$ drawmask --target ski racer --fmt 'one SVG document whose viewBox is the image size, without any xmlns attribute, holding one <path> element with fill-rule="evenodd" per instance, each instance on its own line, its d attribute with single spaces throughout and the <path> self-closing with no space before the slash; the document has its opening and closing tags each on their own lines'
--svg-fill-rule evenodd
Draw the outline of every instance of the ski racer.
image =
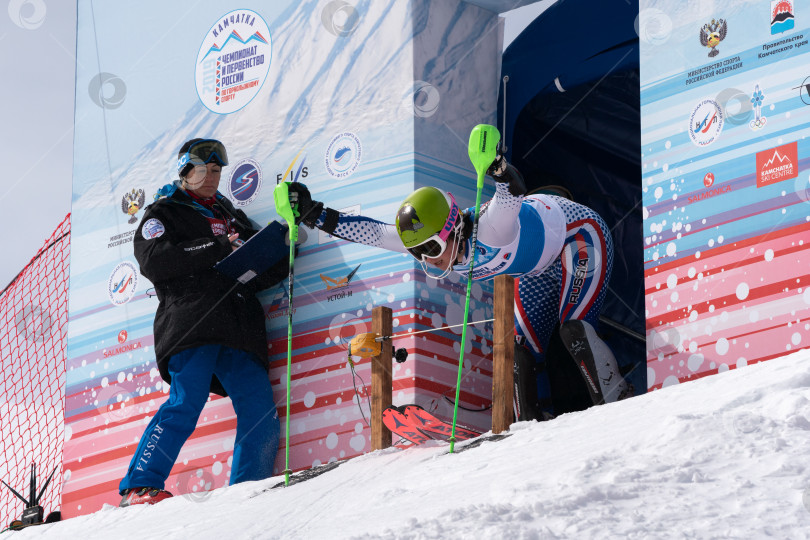
<svg viewBox="0 0 810 540">
<path fill-rule="evenodd" d="M 504 273 L 516 277 L 514 310 L 516 334 L 515 374 L 515 413 L 518 420 L 551 418 L 554 414 L 549 378 L 545 366 L 545 355 L 555 324 L 560 323 L 560 336 L 584 379 L 593 404 L 617 401 L 632 396 L 632 387 L 624 380 L 613 353 L 597 334 L 599 314 L 612 268 L 613 248 L 610 232 L 601 217 L 589 208 L 562 197 L 542 194 L 526 196 L 525 184 L 519 172 L 501 156 L 497 156 L 486 172 L 496 181 L 495 197 L 481 207 L 473 279 L 485 280 Z M 468 274 L 474 209 L 460 210 L 452 194 L 434 187 L 421 187 L 406 198 L 399 208 L 393 225 L 365 217 L 342 214 L 313 199 L 306 186 L 300 183 L 290 183 L 289 190 L 291 203 L 297 203 L 302 223 L 346 240 L 412 255 L 431 279 L 443 278 L 453 271 L 463 275 Z M 438 268 L 441 274 L 433 275 L 427 266 Z"/>
<path fill-rule="evenodd" d="M 159 303 L 154 321 L 155 354 L 160 375 L 171 387 L 168 399 L 159 408 L 147 426 L 119 488 L 122 498 L 120 506 L 157 502 L 173 495 L 163 488 L 183 444 L 192 433 L 210 392 L 230 397 L 237 417 L 230 484 L 271 477 L 279 442 L 279 421 L 269 378 L 264 312 L 256 296 L 258 291 L 276 284 L 287 276 L 288 261 L 284 260 L 244 285 L 214 271 L 213 265 L 237 248 L 239 238 L 246 240 L 257 231 L 244 213 L 237 209 L 217 190 L 222 168 L 229 163 L 224 145 L 214 139 L 191 139 L 180 148 L 177 166 L 180 180 L 159 189 L 155 203 L 147 207 L 134 239 L 134 250 L 142 274 L 154 284 Z"/>
</svg>

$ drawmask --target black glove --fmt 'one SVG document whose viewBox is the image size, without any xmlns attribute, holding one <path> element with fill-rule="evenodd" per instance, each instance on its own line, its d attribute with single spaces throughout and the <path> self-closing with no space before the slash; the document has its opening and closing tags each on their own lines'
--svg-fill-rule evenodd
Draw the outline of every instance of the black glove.
<svg viewBox="0 0 810 540">
<path fill-rule="evenodd" d="M 312 200 L 309 190 L 303 183 L 297 182 L 293 182 L 288 185 L 288 192 L 290 202 L 298 213 L 298 217 L 295 218 L 296 225 L 302 223 L 313 229 L 322 212 L 324 206 L 322 202 Z"/>
<path fill-rule="evenodd" d="M 505 158 L 501 154 L 497 154 L 491 165 L 489 167 L 486 172 L 486 174 L 492 177 L 497 181 L 501 181 L 501 177 L 505 171 L 507 163 Z"/>
<path fill-rule="evenodd" d="M 507 183 L 510 192 L 514 197 L 523 196 L 527 192 L 523 178 L 519 171 L 512 165 L 507 162 L 503 155 L 498 154 L 494 161 L 487 170 L 487 174 L 493 178 L 497 182 Z"/>
</svg>

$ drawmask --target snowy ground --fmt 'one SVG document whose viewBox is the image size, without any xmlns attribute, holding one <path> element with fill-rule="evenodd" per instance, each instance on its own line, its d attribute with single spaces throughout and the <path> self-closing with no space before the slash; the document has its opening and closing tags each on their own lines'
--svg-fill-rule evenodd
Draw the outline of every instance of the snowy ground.
<svg viewBox="0 0 810 540">
<path fill-rule="evenodd" d="M 444 443 L 402 451 L 391 449 L 358 457 L 321 476 L 293 486 L 269 490 L 280 478 L 225 488 L 193 497 L 176 497 L 153 507 L 107 508 L 97 513 L 15 533 L 15 538 L 147 539 L 336 538 L 682 538 L 795 539 L 810 538 L 810 351 L 800 353 L 669 388 L 623 402 L 560 417 L 548 423 L 514 423 L 509 438 L 450 456 Z"/>
</svg>

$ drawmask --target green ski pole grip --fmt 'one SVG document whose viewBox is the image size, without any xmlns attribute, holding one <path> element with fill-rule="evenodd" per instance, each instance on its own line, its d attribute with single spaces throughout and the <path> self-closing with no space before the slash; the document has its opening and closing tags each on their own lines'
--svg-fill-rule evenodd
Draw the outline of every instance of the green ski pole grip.
<svg viewBox="0 0 810 540">
<path fill-rule="evenodd" d="M 274 189 L 273 195 L 275 208 L 278 215 L 284 219 L 288 223 L 290 234 L 290 240 L 293 245 L 298 239 L 298 227 L 295 222 L 295 218 L 299 215 L 297 209 L 293 209 L 289 200 L 289 195 L 288 182 L 280 182 Z"/>
<path fill-rule="evenodd" d="M 497 145 L 500 140 L 500 134 L 498 130 L 495 126 L 484 124 L 479 124 L 473 128 L 470 134 L 468 149 L 468 153 L 474 168 L 477 173 L 477 189 L 483 188 L 485 175 L 487 170 L 497 156 Z"/>
</svg>

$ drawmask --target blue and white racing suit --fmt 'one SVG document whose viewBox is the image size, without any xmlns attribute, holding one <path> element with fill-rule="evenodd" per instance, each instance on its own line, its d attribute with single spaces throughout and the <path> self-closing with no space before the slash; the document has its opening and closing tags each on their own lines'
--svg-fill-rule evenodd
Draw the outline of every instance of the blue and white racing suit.
<svg viewBox="0 0 810 540">
<path fill-rule="evenodd" d="M 485 280 L 501 274 L 515 276 L 515 325 L 518 342 L 526 344 L 538 365 L 544 364 L 546 350 L 556 323 L 574 319 L 586 321 L 596 328 L 613 262 L 613 246 L 610 233 L 603 219 L 590 208 L 561 197 L 550 195 L 513 196 L 506 183 L 497 182 L 495 196 L 481 208 L 476 246 L 477 254 L 473 271 L 473 280 Z M 364 217 L 341 214 L 332 234 L 347 240 L 399 252 L 406 252 L 394 225 Z M 551 390 L 545 370 L 538 370 L 538 397 L 542 403 L 550 403 Z M 453 271 L 466 276 L 469 270 L 469 260 L 472 241 L 465 239 L 463 260 L 453 267 Z M 319 228 L 324 225 L 326 210 L 315 225 Z M 474 207 L 464 212 L 472 216 Z"/>
</svg>

